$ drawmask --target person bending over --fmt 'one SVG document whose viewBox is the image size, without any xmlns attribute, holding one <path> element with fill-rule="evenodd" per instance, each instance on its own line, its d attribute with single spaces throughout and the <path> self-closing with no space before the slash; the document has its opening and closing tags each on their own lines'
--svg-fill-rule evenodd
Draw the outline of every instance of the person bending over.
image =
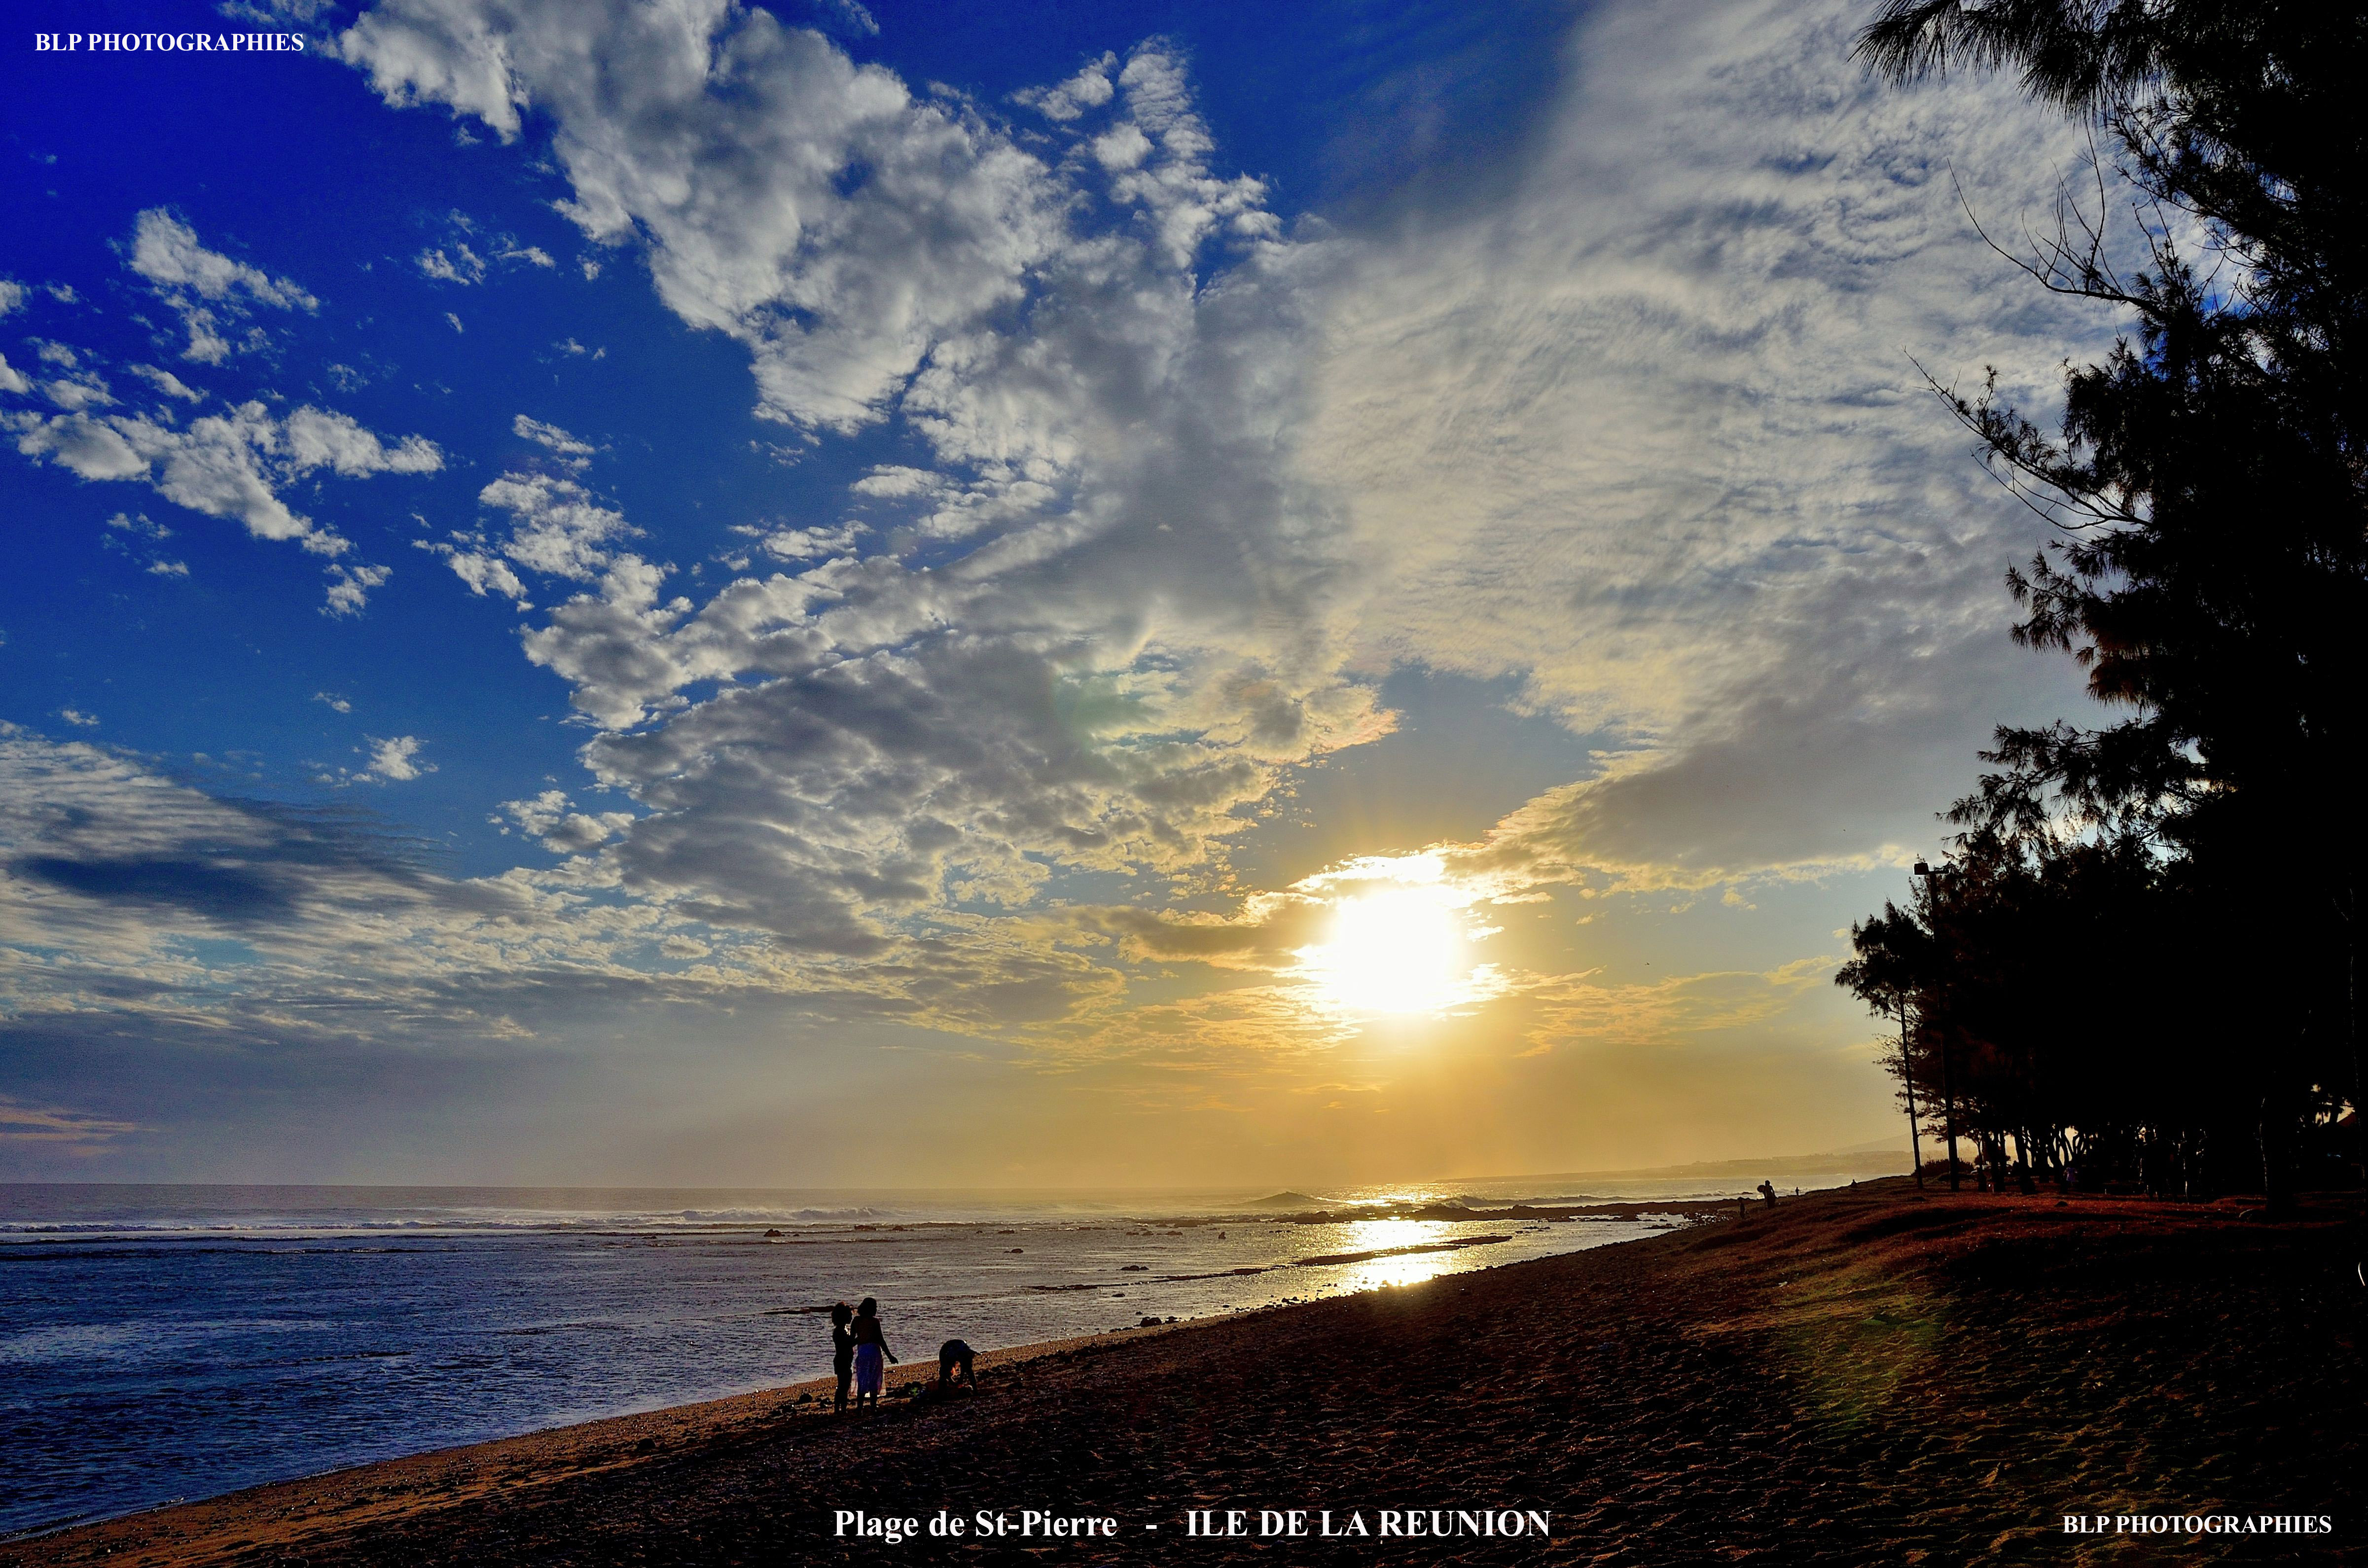
<svg viewBox="0 0 2368 1568">
<path fill-rule="evenodd" d="M 979 1390 L 974 1369 L 974 1353 L 963 1340 L 957 1338 L 944 1342 L 939 1350 L 938 1387 L 940 1397 L 951 1397 L 959 1383 L 966 1382 L 973 1394 Z"/>
</svg>

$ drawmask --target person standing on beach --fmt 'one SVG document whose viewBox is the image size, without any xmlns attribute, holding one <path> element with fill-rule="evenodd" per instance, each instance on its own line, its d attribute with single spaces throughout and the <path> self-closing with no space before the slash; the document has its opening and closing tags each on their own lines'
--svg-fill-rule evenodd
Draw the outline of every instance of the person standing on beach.
<svg viewBox="0 0 2368 1568">
<path fill-rule="evenodd" d="M 853 1315 L 848 1304 L 841 1301 L 835 1304 L 831 1311 L 835 1376 L 836 1380 L 835 1414 L 843 1414 L 848 1403 L 856 1343 L 849 1325 Z"/>
<path fill-rule="evenodd" d="M 877 1300 L 867 1297 L 860 1303 L 851 1326 L 857 1408 L 861 1409 L 868 1399 L 875 1409 L 884 1384 L 884 1361 L 893 1363 L 898 1359 L 886 1345 L 878 1314 Z"/>
</svg>

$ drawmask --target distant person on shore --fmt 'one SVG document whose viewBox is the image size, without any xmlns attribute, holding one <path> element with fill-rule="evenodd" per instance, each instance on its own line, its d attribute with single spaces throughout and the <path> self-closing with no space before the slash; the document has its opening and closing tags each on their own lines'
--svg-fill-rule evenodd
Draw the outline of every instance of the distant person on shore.
<svg viewBox="0 0 2368 1568">
<path fill-rule="evenodd" d="M 1777 1205 L 1777 1193 L 1770 1181 L 1763 1180 L 1757 1189 L 1760 1195 L 1765 1206 L 1771 1209 Z"/>
<path fill-rule="evenodd" d="M 884 1385 L 884 1363 L 899 1360 L 886 1346 L 878 1313 L 876 1299 L 867 1297 L 860 1303 L 850 1328 L 854 1345 L 853 1362 L 857 1408 L 861 1409 L 868 1399 L 875 1409 Z"/>
<path fill-rule="evenodd" d="M 965 1381 L 973 1394 L 979 1391 L 974 1370 L 974 1354 L 965 1341 L 956 1338 L 948 1340 L 941 1346 L 939 1358 L 938 1391 L 940 1398 L 951 1398 L 957 1386 Z"/>
<path fill-rule="evenodd" d="M 853 1314 L 848 1304 L 841 1301 L 831 1309 L 834 1369 L 836 1380 L 835 1414 L 843 1414 L 848 1403 L 856 1343 L 850 1326 Z"/>
</svg>

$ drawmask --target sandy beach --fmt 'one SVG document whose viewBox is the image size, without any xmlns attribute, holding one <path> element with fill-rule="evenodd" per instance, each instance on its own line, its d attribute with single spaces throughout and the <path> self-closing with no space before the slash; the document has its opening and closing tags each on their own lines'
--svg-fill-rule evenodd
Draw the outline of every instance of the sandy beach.
<svg viewBox="0 0 2368 1568">
<path fill-rule="evenodd" d="M 813 1384 L 579 1426 L 283 1483 L 1 1547 L 0 1563 L 755 1563 L 962 1558 L 984 1562 L 1422 1561 L 1639 1563 L 2348 1561 L 2362 1554 L 2363 1399 L 2357 1200 L 2322 1200 L 2277 1223 L 2238 1206 L 1925 1192 L 1898 1178 L 1827 1192 L 1645 1241 L 1306 1305 L 986 1355 L 980 1397 L 834 1419 Z M 2114 1533 L 2123 1516 L 2302 1519 L 2308 1533 Z M 1019 1534 L 1030 1515 L 1117 1520 L 1111 1539 Z M 898 1543 L 839 1533 L 842 1510 L 923 1526 Z M 1261 1510 L 1294 1510 L 1308 1535 L 1266 1535 Z M 1240 1509 L 1239 1537 L 1191 1535 L 1188 1510 L 1222 1528 Z M 940 1509 L 966 1525 L 960 1540 L 928 1533 Z M 2066 1534 L 2066 1516 L 2107 1517 L 2101 1531 Z M 1384 1510 L 1421 1538 L 1381 1534 Z"/>
</svg>

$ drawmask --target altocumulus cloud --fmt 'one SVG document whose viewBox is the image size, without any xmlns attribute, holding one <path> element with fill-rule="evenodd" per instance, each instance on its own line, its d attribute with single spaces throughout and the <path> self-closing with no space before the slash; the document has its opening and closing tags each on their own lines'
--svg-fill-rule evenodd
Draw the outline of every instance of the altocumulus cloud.
<svg viewBox="0 0 2368 1568">
<path fill-rule="evenodd" d="M 599 482 L 591 442 L 522 414 L 514 431 L 537 449 L 482 487 L 483 525 L 434 546 L 472 590 L 550 607 L 524 632 L 526 656 L 567 680 L 593 780 L 633 809 L 582 812 L 558 788 L 502 809 L 563 863 L 475 881 L 441 877 L 358 828 L 205 797 L 112 753 L 19 740 L 26 800 L 72 800 L 81 815 L 23 815 L 10 826 L 8 932 L 30 952 L 74 932 L 88 967 L 46 957 L 11 980 L 58 1006 L 102 968 L 131 1007 L 291 1017 L 325 1037 L 373 1010 L 465 1033 L 519 1009 L 596 994 L 794 995 L 815 1011 L 991 1031 L 1058 1028 L 1079 1051 L 1320 1047 L 1341 1037 L 1274 983 L 1323 915 L 1311 892 L 1239 893 L 1219 881 L 1226 844 L 1300 765 L 1389 732 L 1374 686 L 1395 666 L 1518 679 L 1526 706 L 1602 740 L 1599 773 L 1543 795 L 1440 863 L 1475 903 L 1560 881 L 1661 887 L 1860 864 L 1907 832 L 2021 681 L 1990 584 L 2030 535 L 1973 488 L 1954 435 L 1918 397 L 1907 353 L 2043 385 L 2068 324 L 2023 303 L 1955 219 L 1941 165 L 1952 157 L 1998 210 L 2040 201 L 2065 140 L 2001 90 L 1875 95 L 1845 61 L 1849 12 L 1730 3 L 1676 21 L 1637 5 L 1602 10 L 1576 36 L 1568 101 L 1506 199 L 1396 235 L 1287 235 L 1256 181 L 1224 173 L 1176 57 L 1154 41 L 1000 107 L 926 91 L 730 0 L 672 6 L 390 0 L 340 36 L 340 51 L 391 104 L 438 107 L 511 139 L 548 137 L 571 219 L 596 245 L 642 246 L 666 307 L 743 347 L 757 411 L 812 442 L 888 425 L 911 444 L 850 489 L 842 511 L 757 537 L 774 570 L 690 591 Z M 1508 975 L 1508 993 L 1554 1027 L 1620 1039 L 1771 1017 L 1819 980 L 1786 970 L 1618 988 L 1572 975 Z M 382 472 L 410 444 L 296 433 L 264 409 L 218 414 L 206 509 L 308 540 L 273 490 L 311 453 Z M 165 488 L 172 453 L 139 447 L 199 427 L 96 408 L 10 415 L 27 453 Z M 197 259 L 142 275 L 220 326 L 233 312 L 310 308 L 286 280 Z M 1044 907 L 1079 872 L 1209 895 L 1232 915 Z M 1248 986 L 1122 1010 L 1128 966 L 1174 961 L 1250 971 Z M 204 994 L 189 934 L 237 933 L 262 955 L 249 990 Z"/>
<path fill-rule="evenodd" d="M 2083 151 L 2073 129 L 2018 101 L 2010 83 L 1903 93 L 1863 81 L 1848 54 L 1863 7 L 1738 2 L 1684 12 L 1631 4 L 1597 12 L 1571 40 L 1571 89 L 1525 176 L 1505 200 L 1364 248 L 1331 316 L 1316 427 L 1303 443 L 1349 506 L 1376 583 L 1359 617 L 1360 661 L 1520 681 L 1524 704 L 1597 739 L 1600 772 L 1534 800 L 1456 858 L 1462 876 L 1648 888 L 1869 866 L 1930 841 L 1932 806 L 1964 786 L 1975 747 L 2000 718 L 2049 715 L 2079 699 L 2070 679 L 2009 645 L 2000 573 L 2036 546 L 2037 526 L 1991 488 L 1916 369 L 1975 380 L 1992 363 L 2028 407 L 2046 404 L 2066 341 L 2110 345 L 2112 320 L 2044 301 L 1971 233 L 1954 187 L 2004 230 L 2046 209 Z"/>
<path fill-rule="evenodd" d="M 900 419 L 935 462 L 877 472 L 849 500 L 918 545 L 863 556 L 851 528 L 784 529 L 773 552 L 802 569 L 736 581 L 701 603 L 666 593 L 665 570 L 627 549 L 632 526 L 575 477 L 583 456 L 549 442 L 550 472 L 505 475 L 480 498 L 512 519 L 507 533 L 453 540 L 450 559 L 472 587 L 524 598 L 530 581 L 594 582 L 527 635 L 528 655 L 570 680 L 575 708 L 603 731 L 584 751 L 596 779 L 646 809 L 600 851 L 622 889 L 715 923 L 768 932 L 787 953 L 882 962 L 924 943 L 980 940 L 966 915 L 1030 902 L 1058 869 L 1195 873 L 1289 766 L 1385 731 L 1369 686 L 1343 675 L 1343 589 L 1353 577 L 1326 496 L 1301 479 L 1292 445 L 1305 395 L 1300 353 L 1329 252 L 1282 239 L 1257 181 L 1219 174 L 1178 62 L 1156 44 L 1095 62 L 1007 119 L 851 62 L 827 40 L 738 6 L 545 8 L 405 0 L 365 16 L 340 43 L 392 103 L 438 102 L 513 138 L 542 118 L 574 191 L 564 210 L 597 242 L 644 240 L 661 299 L 681 317 L 746 345 L 760 413 L 821 434 Z"/>
<path fill-rule="evenodd" d="M 291 279 L 272 277 L 261 269 L 204 247 L 192 229 L 163 209 L 140 213 L 128 259 L 129 267 L 148 280 L 159 296 L 180 314 L 190 335 L 183 358 L 201 363 L 220 364 L 230 357 L 233 346 L 219 333 L 220 326 L 245 319 L 256 305 L 275 310 L 313 312 L 319 301 Z"/>
<path fill-rule="evenodd" d="M 1525 705 L 1600 739 L 1599 773 L 1530 802 L 1480 843 L 1445 848 L 1459 880 L 1504 897 L 1542 882 L 1679 887 L 1876 863 L 1911 838 L 1990 719 L 2070 695 L 2033 684 L 2001 634 L 1997 571 L 2030 546 L 2028 526 L 1983 495 L 1909 363 L 2001 362 L 2014 384 L 2040 389 L 2066 334 L 2110 325 L 2032 309 L 1953 213 L 1950 162 L 1993 210 L 2043 204 L 2075 144 L 2004 87 L 1897 95 L 1866 85 L 1846 58 L 1855 11 L 1732 4 L 1674 27 L 1640 6 L 1602 11 L 1571 39 L 1573 92 L 1508 199 L 1393 238 L 1286 238 L 1254 180 L 1221 174 L 1178 62 L 1155 40 L 993 112 L 851 62 L 828 40 L 723 0 L 659 13 L 618 4 L 558 17 L 496 0 L 390 0 L 340 39 L 390 103 L 439 104 L 510 139 L 547 125 L 575 223 L 599 244 L 643 243 L 666 305 L 747 347 L 759 413 L 821 435 L 898 420 L 935 460 L 874 470 L 849 505 L 913 544 L 862 555 L 854 528 L 782 530 L 785 572 L 683 597 L 556 445 L 545 472 L 506 474 L 480 498 L 512 526 L 443 547 L 471 587 L 526 601 L 530 578 L 586 585 L 525 638 L 601 733 L 583 752 L 596 779 L 644 809 L 598 843 L 618 887 L 818 960 L 910 959 L 915 942 L 978 941 L 974 913 L 1030 904 L 1063 869 L 1197 874 L 1294 765 L 1388 732 L 1371 684 L 1403 665 L 1522 682 Z M 1268 899 L 1230 923 L 1256 930 L 1292 905 Z"/>
<path fill-rule="evenodd" d="M 414 475 L 436 472 L 444 465 L 440 449 L 422 435 L 388 441 L 341 412 L 304 404 L 280 414 L 256 399 L 182 422 L 174 401 L 202 402 L 206 395 L 154 367 L 134 366 L 132 371 L 166 400 L 145 409 L 128 407 L 71 347 L 49 343 L 43 357 L 70 371 L 40 384 L 40 393 L 57 413 L 25 407 L 0 412 L 0 428 L 11 432 L 21 456 L 59 465 L 85 481 L 137 483 L 197 513 L 237 520 L 255 538 L 294 542 L 309 552 L 336 561 L 353 549 L 348 540 L 290 507 L 280 493 L 314 473 L 356 480 L 383 473 Z M 127 264 L 186 314 L 213 323 L 212 310 L 232 311 L 245 301 L 311 310 L 318 302 L 293 283 L 204 248 L 190 229 L 159 210 L 141 214 Z M 325 613 L 345 616 L 363 608 L 368 591 L 386 582 L 390 568 L 344 562 L 329 566 Z M 35 386 L 12 372 L 0 378 L 0 392 L 31 393 Z M 208 362 L 222 356 L 192 351 L 188 357 Z"/>
<path fill-rule="evenodd" d="M 164 775 L 140 756 L 0 725 L 0 1003 L 9 1019 L 0 1040 L 30 1061 L 72 1068 L 86 1043 L 121 1038 L 127 1019 L 172 1080 L 176 1054 L 236 1038 L 264 1055 L 294 1051 L 293 1077 L 310 1080 L 348 1052 L 460 1049 L 530 1034 L 517 1019 L 593 1021 L 642 1003 L 798 1011 L 843 1021 L 929 1018 L 977 1029 L 994 1023 L 976 997 L 998 985 L 1007 1000 L 1032 987 L 1055 999 L 1082 983 L 1080 964 L 989 938 L 920 984 L 897 974 L 842 977 L 786 966 L 771 947 L 627 896 L 581 858 L 548 871 L 463 879 L 439 869 L 434 850 L 365 810 L 220 798 Z M 573 851 L 619 829 L 624 813 L 568 812 L 559 792 L 512 806 L 519 824 Z"/>
</svg>

